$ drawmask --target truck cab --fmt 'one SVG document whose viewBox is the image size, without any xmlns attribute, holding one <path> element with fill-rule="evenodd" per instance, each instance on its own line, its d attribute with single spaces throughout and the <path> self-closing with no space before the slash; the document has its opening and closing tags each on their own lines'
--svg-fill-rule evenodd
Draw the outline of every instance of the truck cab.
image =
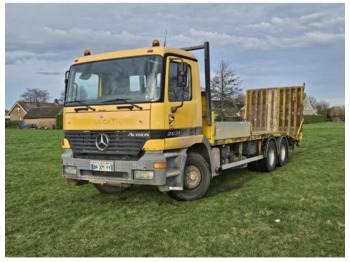
<svg viewBox="0 0 350 262">
<path fill-rule="evenodd" d="M 64 114 L 64 138 L 62 144 L 65 149 L 62 159 L 62 173 L 69 183 L 78 184 L 93 183 L 100 191 L 129 188 L 133 184 L 148 184 L 157 185 L 161 191 L 184 190 L 183 173 L 188 149 L 197 144 L 210 151 L 209 143 L 202 131 L 202 98 L 197 60 L 193 54 L 187 51 L 168 47 L 153 46 L 144 48 L 93 55 L 87 51 L 85 56 L 75 59 L 66 76 L 66 88 Z M 208 151 L 205 156 L 209 158 Z"/>
</svg>

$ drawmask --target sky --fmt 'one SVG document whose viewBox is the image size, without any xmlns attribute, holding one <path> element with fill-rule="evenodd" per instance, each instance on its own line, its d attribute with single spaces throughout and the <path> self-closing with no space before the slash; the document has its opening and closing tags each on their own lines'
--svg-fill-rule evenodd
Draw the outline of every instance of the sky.
<svg viewBox="0 0 350 262">
<path fill-rule="evenodd" d="M 313 3 L 309 4 L 297 3 L 223 3 L 219 4 L 205 3 L 187 3 L 173 4 L 159 3 L 125 4 L 121 3 L 85 4 L 5 3 L 5 108 L 10 109 L 27 88 L 39 88 L 49 91 L 52 102 L 64 89 L 64 75 L 75 58 L 82 56 L 85 49 L 89 49 L 93 54 L 134 48 L 151 46 L 153 40 L 158 39 L 163 46 L 166 35 L 166 45 L 178 48 L 202 44 L 205 40 L 210 43 L 211 74 L 213 76 L 222 58 L 230 63 L 232 70 L 242 79 L 242 89 L 248 89 L 302 85 L 305 81 L 305 92 L 319 100 L 324 100 L 332 106 L 345 105 L 345 4 L 341 3 Z M 200 62 L 201 80 L 204 80 L 203 51 L 194 51 Z"/>
</svg>

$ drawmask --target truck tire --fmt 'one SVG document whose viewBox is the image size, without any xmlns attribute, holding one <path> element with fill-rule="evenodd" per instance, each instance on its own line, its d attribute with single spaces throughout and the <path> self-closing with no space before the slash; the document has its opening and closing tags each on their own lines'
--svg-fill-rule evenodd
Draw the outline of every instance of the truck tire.
<svg viewBox="0 0 350 262">
<path fill-rule="evenodd" d="M 267 145 L 267 147 L 266 158 L 265 158 L 258 162 L 262 172 L 271 172 L 274 170 L 275 170 L 277 162 L 277 154 L 276 145 L 274 141 L 272 140 L 270 140 Z"/>
<path fill-rule="evenodd" d="M 104 194 L 114 194 L 126 191 L 130 189 L 131 188 L 131 184 L 130 187 L 125 187 L 115 186 L 106 184 L 100 185 L 102 184 L 94 184 L 95 188 L 99 191 Z"/>
<path fill-rule="evenodd" d="M 210 184 L 212 178 L 209 170 L 209 166 L 205 159 L 201 155 L 197 153 L 190 152 L 187 156 L 184 173 L 184 190 L 180 191 L 172 191 L 168 192 L 169 196 L 177 200 L 183 201 L 187 201 L 196 200 L 204 197 L 209 188 Z"/>
<path fill-rule="evenodd" d="M 282 138 L 282 140 L 280 144 L 280 147 L 278 157 L 278 161 L 277 165 L 281 167 L 285 165 L 288 159 L 288 145 L 286 139 Z"/>
</svg>

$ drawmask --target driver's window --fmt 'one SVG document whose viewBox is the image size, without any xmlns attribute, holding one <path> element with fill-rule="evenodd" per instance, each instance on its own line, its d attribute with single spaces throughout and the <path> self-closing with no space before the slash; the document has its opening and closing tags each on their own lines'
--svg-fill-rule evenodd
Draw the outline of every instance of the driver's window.
<svg viewBox="0 0 350 262">
<path fill-rule="evenodd" d="M 187 73 L 188 71 L 187 83 L 186 87 L 182 88 L 177 86 L 177 81 L 178 63 L 174 62 L 170 62 L 169 65 L 169 70 L 168 91 L 168 98 L 170 102 L 181 101 L 182 101 L 182 97 L 183 95 L 183 101 L 190 101 L 192 97 L 191 92 L 192 91 L 191 84 L 191 69 L 189 65 L 188 64 L 188 68 Z M 182 90 L 184 90 L 184 93 L 182 94 Z"/>
</svg>

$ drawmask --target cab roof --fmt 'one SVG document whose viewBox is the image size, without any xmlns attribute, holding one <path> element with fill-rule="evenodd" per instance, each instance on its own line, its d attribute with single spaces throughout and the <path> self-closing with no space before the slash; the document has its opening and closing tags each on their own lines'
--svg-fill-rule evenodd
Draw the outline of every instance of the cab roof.
<svg viewBox="0 0 350 262">
<path fill-rule="evenodd" d="M 73 65 L 77 64 L 90 62 L 97 61 L 113 59 L 128 57 L 140 56 L 145 55 L 159 55 L 163 56 L 166 54 L 171 54 L 179 56 L 187 57 L 192 59 L 196 59 L 193 53 L 179 49 L 175 48 L 167 47 L 156 46 L 154 47 L 149 47 L 134 49 L 118 51 L 97 54 L 93 54 L 77 58 L 73 61 Z"/>
</svg>

